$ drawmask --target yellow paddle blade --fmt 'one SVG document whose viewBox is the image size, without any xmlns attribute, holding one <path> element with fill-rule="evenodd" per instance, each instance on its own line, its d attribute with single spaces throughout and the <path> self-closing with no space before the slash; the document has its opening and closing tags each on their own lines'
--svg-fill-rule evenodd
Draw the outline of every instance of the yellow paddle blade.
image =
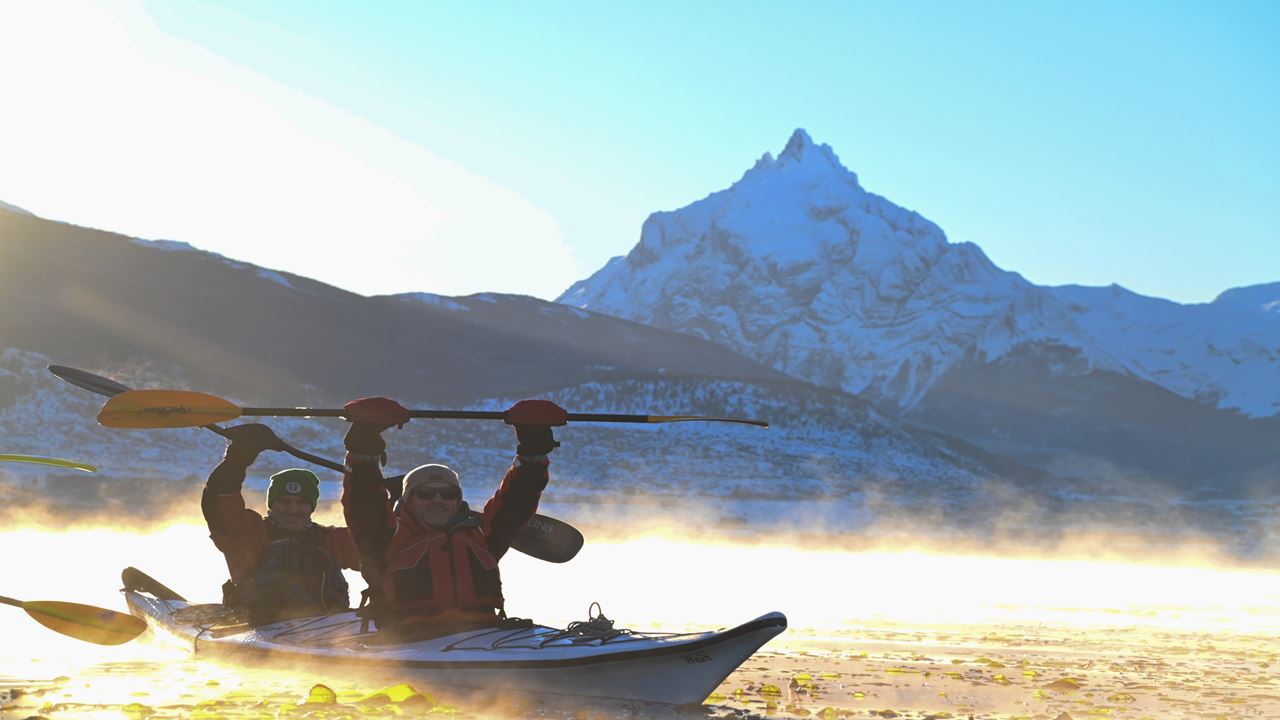
<svg viewBox="0 0 1280 720">
<path fill-rule="evenodd" d="M 193 427 L 235 419 L 241 415 L 241 408 L 219 397 L 199 392 L 171 390 L 131 390 L 115 396 L 108 400 L 98 415 L 98 422 L 105 427 L 138 429 L 151 428 L 172 428 Z"/>
<path fill-rule="evenodd" d="M 54 458 L 36 456 L 13 454 L 0 454 L 0 461 L 5 462 L 17 462 L 38 464 L 69 468 L 75 469 L 91 473 L 96 472 L 97 468 L 95 466 L 76 461 Z"/>
<path fill-rule="evenodd" d="M 34 620 L 54 631 L 77 639 L 102 645 L 118 645 L 133 639 L 146 630 L 146 622 L 136 617 L 107 609 L 75 603 L 56 601 L 28 601 L 22 603 L 22 607 Z"/>
</svg>

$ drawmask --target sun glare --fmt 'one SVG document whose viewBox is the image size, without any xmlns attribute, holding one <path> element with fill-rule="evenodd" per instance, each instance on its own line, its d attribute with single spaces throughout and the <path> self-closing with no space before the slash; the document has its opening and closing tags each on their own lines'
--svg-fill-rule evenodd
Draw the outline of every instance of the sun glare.
<svg viewBox="0 0 1280 720">
<path fill-rule="evenodd" d="M 551 297 L 582 275 L 559 220 L 518 193 L 362 118 L 161 31 L 141 4 L 37 3 L 0 8 L 0 65 L 24 69 L 6 76 L 5 106 L 39 108 L 39 112 L 9 112 L 0 118 L 0 198 L 46 217 L 146 238 L 178 239 L 227 256 L 372 294 L 423 291 L 457 295 L 494 289 Z M 349 273 L 349 249 L 355 240 L 382 264 L 375 275 Z M 495 255 L 510 261 L 496 265 L 489 261 Z"/>
</svg>

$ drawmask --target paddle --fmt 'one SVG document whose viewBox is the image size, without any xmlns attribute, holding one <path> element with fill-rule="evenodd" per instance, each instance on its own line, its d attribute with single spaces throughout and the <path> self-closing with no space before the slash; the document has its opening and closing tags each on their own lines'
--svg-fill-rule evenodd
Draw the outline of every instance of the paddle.
<svg viewBox="0 0 1280 720">
<path fill-rule="evenodd" d="M 89 464 L 71 460 L 18 454 L 0 454 L 0 461 L 39 464 L 80 470 L 89 473 L 96 473 L 97 467 Z"/>
<path fill-rule="evenodd" d="M 118 645 L 129 641 L 141 634 L 147 627 L 144 621 L 130 615 L 103 608 L 75 603 L 55 601 L 21 601 L 0 595 L 0 603 L 21 608 L 36 621 L 54 631 L 77 639 L 102 645 Z"/>
<path fill-rule="evenodd" d="M 47 367 L 52 374 L 72 384 L 100 395 L 111 398 L 133 390 L 129 387 L 105 377 L 67 366 L 51 365 Z M 298 449 L 285 442 L 284 451 L 302 460 L 339 472 L 345 471 L 341 465 Z M 199 425 L 221 436 L 227 437 L 226 430 L 211 422 Z"/>
<path fill-rule="evenodd" d="M 560 520 L 536 513 L 513 541 L 512 548 L 529 556 L 552 563 L 564 563 L 574 558 L 584 544 L 584 537 L 576 528 Z M 72 384 L 97 394 L 112 398 L 134 391 L 129 387 L 108 378 L 85 371 L 65 366 L 52 365 L 47 368 L 56 376 Z M 344 472 L 345 468 L 340 464 L 300 450 L 286 444 L 285 451 L 302 460 L 339 472 Z M 226 438 L 226 431 L 212 422 L 199 425 Z M 403 475 L 386 478 L 389 483 L 402 481 Z"/>
<path fill-rule="evenodd" d="M 106 427 L 140 429 L 191 427 L 230 420 L 245 416 L 302 417 L 344 417 L 344 409 L 240 407 L 225 399 L 204 393 L 174 390 L 133 390 L 113 396 L 103 407 L 98 416 L 99 423 Z M 738 423 L 768 428 L 766 421 L 752 419 L 680 415 L 670 416 L 585 413 L 569 413 L 567 419 L 572 422 L 661 423 L 700 421 Z M 410 417 L 438 419 L 506 420 L 504 411 L 410 410 Z"/>
</svg>

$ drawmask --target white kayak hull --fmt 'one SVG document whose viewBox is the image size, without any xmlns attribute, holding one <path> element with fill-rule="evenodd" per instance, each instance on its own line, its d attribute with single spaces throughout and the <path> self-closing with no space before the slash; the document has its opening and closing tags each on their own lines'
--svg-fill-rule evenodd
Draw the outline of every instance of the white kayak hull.
<svg viewBox="0 0 1280 720">
<path fill-rule="evenodd" d="M 445 687 L 486 691 L 507 691 L 672 704 L 700 703 L 755 651 L 786 628 L 786 616 L 775 611 L 728 630 L 683 634 L 632 632 L 610 638 L 588 637 L 545 626 L 473 630 L 428 640 L 394 645 L 379 643 L 374 633 L 362 632 L 363 621 L 352 612 L 289 621 L 253 628 L 220 627 L 211 621 L 207 605 L 194 606 L 184 601 L 159 599 L 146 592 L 124 592 L 131 613 L 145 620 L 157 636 L 178 642 L 200 656 L 259 667 L 320 669 L 330 674 L 391 684 L 407 683 L 424 692 Z"/>
</svg>

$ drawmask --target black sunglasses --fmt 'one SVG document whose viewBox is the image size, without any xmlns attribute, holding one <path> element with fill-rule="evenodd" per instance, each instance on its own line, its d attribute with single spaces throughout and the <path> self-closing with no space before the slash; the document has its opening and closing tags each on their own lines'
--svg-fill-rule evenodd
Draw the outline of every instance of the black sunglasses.
<svg viewBox="0 0 1280 720">
<path fill-rule="evenodd" d="M 454 487 L 440 487 L 436 488 L 426 487 L 421 487 L 414 490 L 413 494 L 416 498 L 424 500 L 429 500 L 435 497 L 448 501 L 461 499 L 462 494 L 461 489 Z"/>
</svg>

